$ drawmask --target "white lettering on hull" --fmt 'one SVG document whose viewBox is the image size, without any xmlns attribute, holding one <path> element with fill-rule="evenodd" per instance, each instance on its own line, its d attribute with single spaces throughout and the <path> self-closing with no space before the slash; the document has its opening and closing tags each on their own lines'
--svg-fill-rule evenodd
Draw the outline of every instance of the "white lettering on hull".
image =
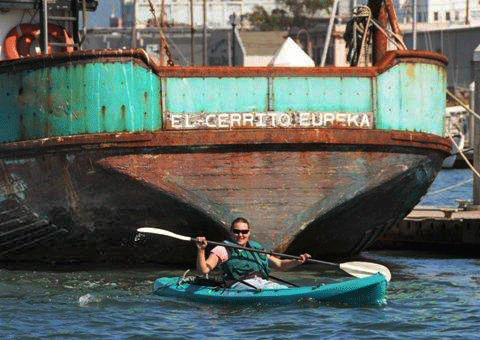
<svg viewBox="0 0 480 340">
<path fill-rule="evenodd" d="M 229 129 L 246 127 L 247 128 L 321 128 L 350 128 L 373 129 L 373 112 L 367 112 L 350 113 L 340 112 L 303 112 L 287 113 L 283 112 L 253 113 L 249 112 L 241 113 L 166 113 L 167 128 L 178 130 L 193 129 Z"/>
</svg>

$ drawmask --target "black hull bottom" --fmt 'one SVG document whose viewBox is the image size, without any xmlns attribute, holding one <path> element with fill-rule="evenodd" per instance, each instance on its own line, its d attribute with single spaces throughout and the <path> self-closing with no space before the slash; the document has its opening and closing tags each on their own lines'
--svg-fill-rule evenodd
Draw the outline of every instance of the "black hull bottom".
<svg viewBox="0 0 480 340">
<path fill-rule="evenodd" d="M 135 229 L 146 226 L 166 229 L 182 235 L 193 236 L 203 235 L 214 241 L 220 241 L 228 237 L 228 225 L 235 216 L 244 215 L 254 221 L 254 237 L 272 250 L 296 255 L 305 251 L 317 258 L 347 257 L 356 255 L 411 211 L 425 193 L 439 171 L 445 153 L 441 151 L 400 148 L 392 151 L 339 148 L 333 151 L 315 150 L 288 153 L 289 159 L 285 158 L 283 151 L 261 149 L 254 158 L 251 152 L 236 152 L 234 157 L 257 160 L 261 156 L 269 161 L 264 163 L 266 180 L 270 180 L 272 172 L 282 166 L 278 176 L 301 171 L 306 175 L 295 176 L 293 183 L 282 183 L 268 199 L 272 201 L 281 194 L 283 199 L 292 198 L 291 204 L 283 204 L 280 200 L 272 215 L 264 214 L 252 203 L 245 212 L 214 201 L 208 194 L 215 183 L 225 183 L 224 170 L 217 180 L 208 185 L 204 195 L 199 188 L 206 183 L 197 178 L 190 167 L 181 169 L 167 166 L 184 162 L 185 155 L 172 153 L 165 157 L 151 154 L 102 151 L 76 153 L 74 163 L 69 155 L 42 156 L 4 164 L 4 178 L 11 178 L 9 183 L 2 182 L 5 194 L 0 204 L 0 261 L 5 263 L 112 264 L 135 266 L 141 264 L 193 264 L 197 252 L 193 244 L 165 237 L 138 234 Z M 223 164 L 225 157 L 222 153 L 201 153 L 199 158 L 209 158 L 204 168 L 200 162 L 196 164 L 198 173 L 204 173 Z M 234 186 L 224 196 L 236 202 L 238 187 Z M 268 219 L 284 216 L 285 224 L 275 223 L 267 225 Z M 302 198 L 313 198 L 311 206 L 295 205 Z M 179 188 L 199 186 L 195 195 Z M 251 176 L 245 176 L 247 184 L 252 182 Z M 312 171 L 312 164 L 323 172 Z M 291 207 L 298 208 L 300 213 L 294 213 Z M 284 188 L 291 190 L 285 197 Z M 270 226 L 279 224 L 278 230 Z"/>
</svg>

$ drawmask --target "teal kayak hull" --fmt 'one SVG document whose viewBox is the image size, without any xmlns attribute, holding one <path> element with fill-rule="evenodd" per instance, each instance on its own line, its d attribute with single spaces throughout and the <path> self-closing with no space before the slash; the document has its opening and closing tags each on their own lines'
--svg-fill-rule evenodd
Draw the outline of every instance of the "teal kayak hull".
<svg viewBox="0 0 480 340">
<path fill-rule="evenodd" d="M 241 305 L 261 304 L 268 305 L 280 305 L 296 303 L 302 300 L 311 300 L 344 304 L 352 306 L 379 305 L 386 303 L 386 293 L 388 284 L 384 276 L 378 274 L 367 277 L 352 279 L 315 286 L 308 286 L 294 287 L 286 289 L 242 290 L 194 285 L 179 277 L 160 277 L 154 283 L 154 294 L 165 297 L 173 297 L 195 302 L 218 304 Z"/>
</svg>

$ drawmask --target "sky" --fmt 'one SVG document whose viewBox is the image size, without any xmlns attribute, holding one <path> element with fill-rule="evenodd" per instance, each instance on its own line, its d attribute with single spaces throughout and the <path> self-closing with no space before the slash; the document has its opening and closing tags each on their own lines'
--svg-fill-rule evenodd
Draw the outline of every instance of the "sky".
<svg viewBox="0 0 480 340">
<path fill-rule="evenodd" d="M 120 0 L 99 0 L 98 6 L 96 12 L 89 12 L 88 21 L 88 27 L 92 28 L 93 27 L 108 27 L 109 23 L 109 18 L 112 13 L 112 7 L 115 6 L 114 13 L 116 16 L 120 16 Z"/>
</svg>

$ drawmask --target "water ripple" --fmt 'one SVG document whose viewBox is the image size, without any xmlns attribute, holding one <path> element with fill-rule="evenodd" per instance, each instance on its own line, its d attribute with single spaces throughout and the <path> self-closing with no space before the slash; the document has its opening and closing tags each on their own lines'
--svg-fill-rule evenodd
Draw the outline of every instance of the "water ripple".
<svg viewBox="0 0 480 340">
<path fill-rule="evenodd" d="M 181 271 L 161 270 L 143 271 L 49 272 L 0 271 L 0 335 L 8 339 L 20 338 L 131 339 L 329 339 L 422 339 L 429 338 L 448 339 L 476 339 L 478 326 L 480 322 L 480 268 L 478 260 L 441 258 L 428 258 L 409 252 L 373 252 L 363 254 L 367 259 L 385 264 L 392 270 L 393 278 L 388 290 L 387 304 L 383 307 L 363 308 L 344 308 L 309 302 L 302 302 L 295 305 L 271 307 L 263 306 L 246 306 L 242 307 L 200 304 L 158 297 L 151 293 L 153 280 L 158 276 L 175 275 Z M 321 279 L 325 273 L 312 267 L 289 274 L 301 282 L 310 282 Z"/>
</svg>

